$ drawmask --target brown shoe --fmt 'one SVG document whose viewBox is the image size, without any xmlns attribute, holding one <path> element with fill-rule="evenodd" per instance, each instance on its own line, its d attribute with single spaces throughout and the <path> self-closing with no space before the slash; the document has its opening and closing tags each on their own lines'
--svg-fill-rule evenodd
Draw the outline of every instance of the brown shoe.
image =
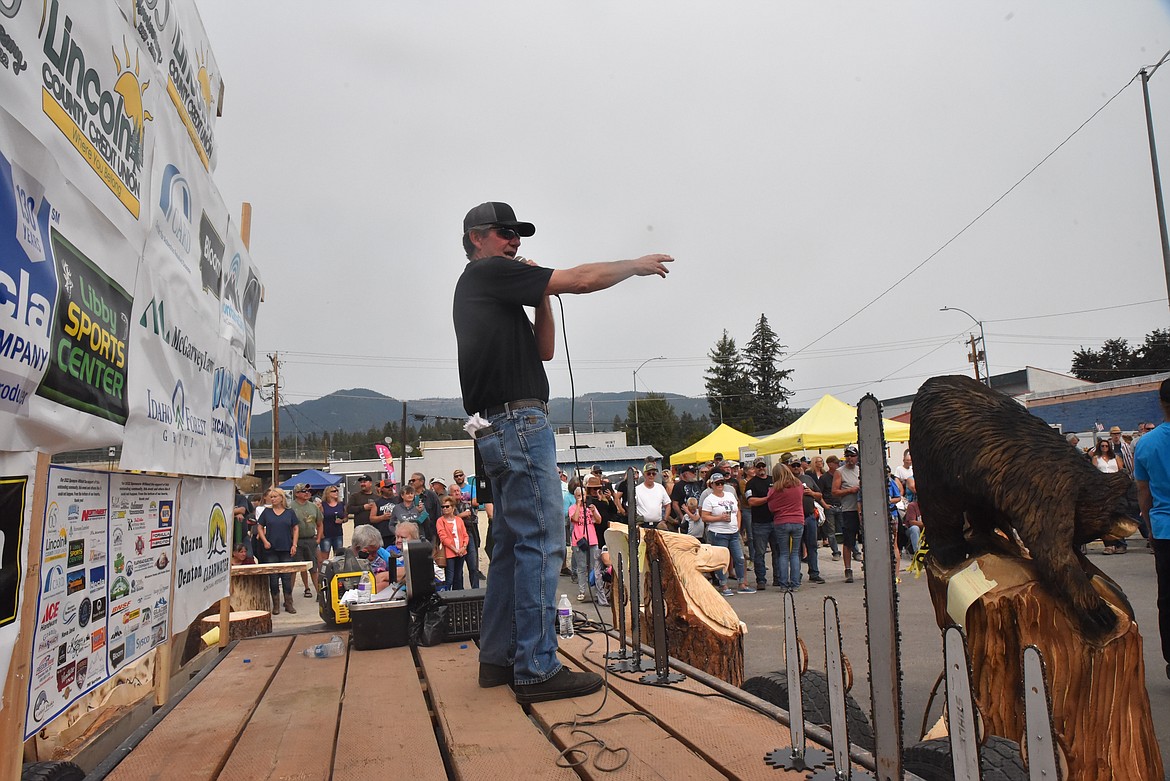
<svg viewBox="0 0 1170 781">
<path fill-rule="evenodd" d="M 284 607 L 287 613 L 293 614 L 298 613 L 292 599 L 292 595 L 285 595 Z"/>
<path fill-rule="evenodd" d="M 281 610 L 279 594 L 274 594 L 272 597 L 272 615 L 275 616 L 279 615 Z"/>
</svg>

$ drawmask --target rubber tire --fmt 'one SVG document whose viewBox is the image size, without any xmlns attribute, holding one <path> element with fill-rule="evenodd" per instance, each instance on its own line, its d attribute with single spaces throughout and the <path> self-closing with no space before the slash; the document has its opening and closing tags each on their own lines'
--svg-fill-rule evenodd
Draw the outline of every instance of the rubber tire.
<svg viewBox="0 0 1170 781">
<path fill-rule="evenodd" d="M 829 692 L 827 674 L 818 670 L 807 670 L 801 677 L 804 716 L 807 721 L 829 730 L 830 721 Z M 788 689 L 786 671 L 775 671 L 746 680 L 741 688 L 745 691 L 783 709 L 788 710 Z M 850 742 L 871 752 L 875 749 L 874 733 L 866 715 L 851 694 L 846 693 L 845 698 L 847 728 Z"/>
<path fill-rule="evenodd" d="M 22 765 L 21 781 L 83 781 L 85 774 L 81 767 L 71 762 L 47 761 L 27 764 Z"/>
<path fill-rule="evenodd" d="M 1019 744 L 1001 736 L 991 735 L 980 749 L 981 765 L 983 781 L 1028 781 L 1029 775 L 1022 759 Z M 926 781 L 953 781 L 954 777 L 949 738 L 935 738 L 906 748 L 903 753 L 903 769 L 919 776 Z"/>
</svg>

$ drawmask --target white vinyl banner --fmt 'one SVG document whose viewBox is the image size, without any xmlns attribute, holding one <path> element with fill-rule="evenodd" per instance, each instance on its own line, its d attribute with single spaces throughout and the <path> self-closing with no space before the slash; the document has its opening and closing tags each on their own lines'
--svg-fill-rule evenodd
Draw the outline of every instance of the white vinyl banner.
<svg viewBox="0 0 1170 781">
<path fill-rule="evenodd" d="M 100 446 L 119 441 L 128 410 L 126 380 L 131 299 L 140 250 L 66 179 L 49 152 L 6 112 L 0 109 L 0 416 L 11 433 L 4 445 L 9 450 L 36 449 L 51 451 Z"/>
<path fill-rule="evenodd" d="M 54 467 L 49 470 L 41 559 L 40 579 L 33 646 L 25 731 L 26 739 L 77 699 L 108 678 L 107 664 L 110 561 L 108 556 L 109 520 L 109 474 Z"/>
<path fill-rule="evenodd" d="M 184 478 L 182 482 L 176 534 L 174 592 L 172 607 L 172 633 L 184 630 L 209 606 L 230 593 L 230 525 L 235 494 L 235 486 L 227 480 Z"/>
<path fill-rule="evenodd" d="M 0 452 L 0 681 L 6 680 L 20 629 L 19 620 L 27 563 L 35 464 L 35 454 L 28 452 Z M 25 631 L 32 631 L 32 627 L 24 627 Z M 0 710 L 5 704 L 0 700 Z"/>
</svg>

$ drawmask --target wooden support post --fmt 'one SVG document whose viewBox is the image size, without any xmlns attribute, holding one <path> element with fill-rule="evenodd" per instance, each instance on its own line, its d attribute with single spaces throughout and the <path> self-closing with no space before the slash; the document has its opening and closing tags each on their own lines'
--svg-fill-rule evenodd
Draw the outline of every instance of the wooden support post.
<svg viewBox="0 0 1170 781">
<path fill-rule="evenodd" d="M 219 626 L 220 634 L 218 643 L 218 647 L 222 649 L 226 648 L 229 642 L 230 620 L 231 607 L 230 606 L 230 596 L 222 598 L 219 602 Z"/>
<path fill-rule="evenodd" d="M 154 649 L 155 654 L 154 675 L 154 698 L 156 706 L 164 706 L 169 699 L 172 659 L 173 637 L 168 637 L 167 641 Z"/>
<path fill-rule="evenodd" d="M 30 673 L 32 662 L 32 647 L 37 616 L 37 595 L 39 587 L 44 515 L 47 495 L 47 478 L 51 456 L 45 453 L 38 453 L 33 478 L 33 494 L 28 541 L 28 558 L 25 564 L 25 577 L 18 618 L 19 632 L 3 693 L 3 708 L 0 712 L 0 746 L 6 747 L 0 754 L 0 778 L 20 779 L 23 751 L 15 749 L 24 744 L 24 718 L 26 713 Z"/>
</svg>

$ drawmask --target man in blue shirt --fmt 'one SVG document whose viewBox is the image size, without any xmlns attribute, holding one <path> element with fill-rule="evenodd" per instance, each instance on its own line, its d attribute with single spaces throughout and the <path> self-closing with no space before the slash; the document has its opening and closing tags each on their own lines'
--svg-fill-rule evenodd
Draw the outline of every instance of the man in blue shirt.
<svg viewBox="0 0 1170 781">
<path fill-rule="evenodd" d="M 1166 674 L 1170 679 L 1170 378 L 1160 385 L 1159 400 L 1165 422 L 1141 437 L 1134 447 L 1134 472 L 1142 514 L 1150 529 L 1150 540 L 1154 555 L 1157 580 L 1157 601 L 1162 651 L 1167 664 Z"/>
</svg>

